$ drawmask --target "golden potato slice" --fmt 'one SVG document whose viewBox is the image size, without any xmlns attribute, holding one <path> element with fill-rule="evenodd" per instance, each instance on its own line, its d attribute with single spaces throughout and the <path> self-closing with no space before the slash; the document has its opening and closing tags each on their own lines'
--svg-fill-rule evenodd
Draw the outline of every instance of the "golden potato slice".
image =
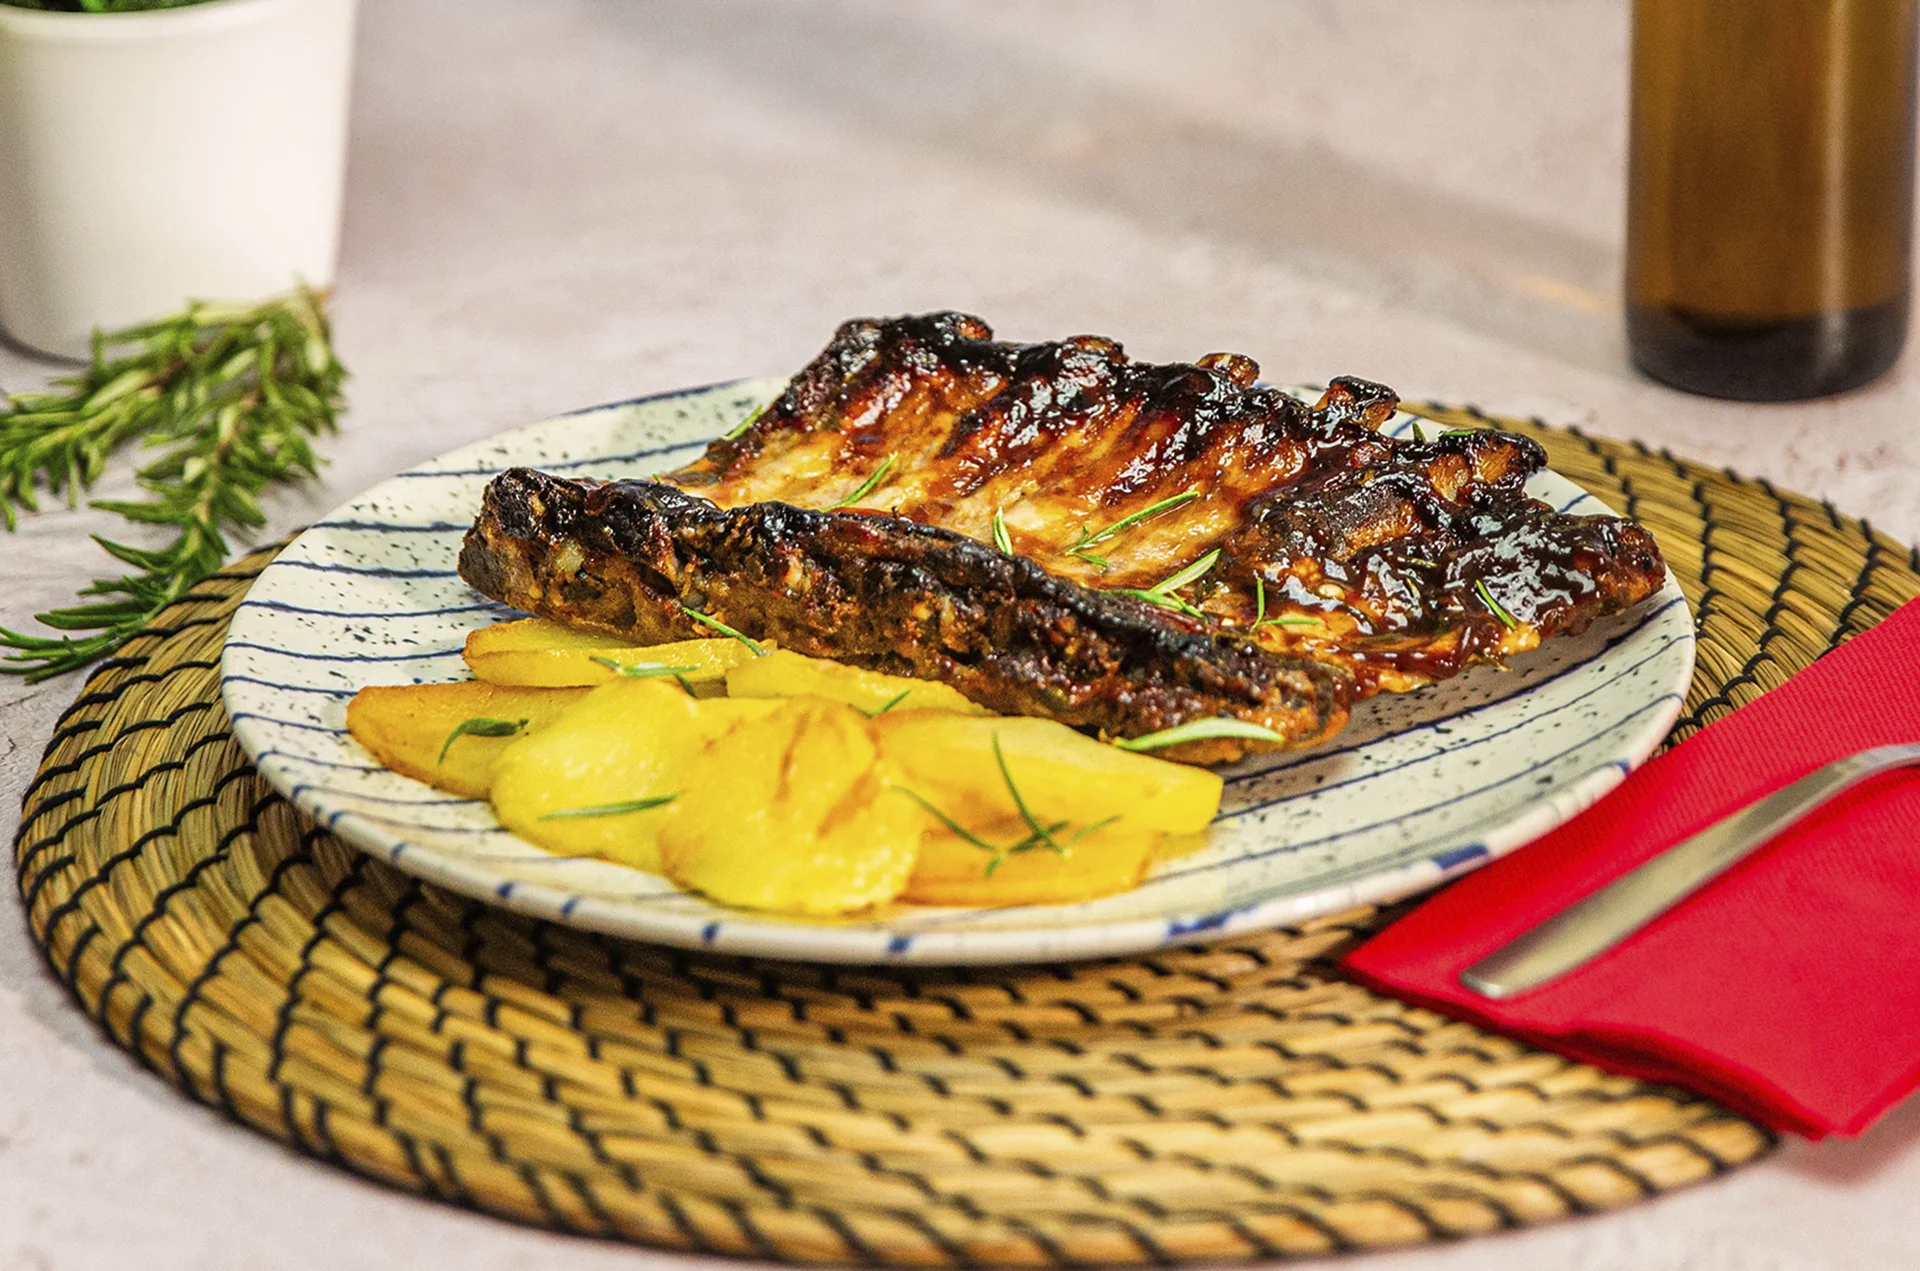
<svg viewBox="0 0 1920 1271">
<path fill-rule="evenodd" d="M 1127 830 L 1117 823 L 1078 836 L 1064 832 L 1057 836 L 1063 852 L 1036 842 L 1025 822 L 1004 822 L 984 828 L 978 842 L 951 831 L 930 817 L 916 864 L 901 899 L 911 902 L 936 905 L 997 906 L 1076 902 L 1132 890 L 1146 874 L 1162 835 L 1156 831 Z M 1008 852 L 1016 844 L 1021 850 Z"/>
<path fill-rule="evenodd" d="M 868 719 L 844 704 L 816 698 L 783 700 L 765 718 L 741 724 L 714 742 L 688 767 L 684 791 L 659 832 L 660 855 L 670 877 L 722 903 L 755 909 L 825 915 L 852 912 L 896 898 L 913 868 L 921 833 L 921 816 L 908 800 L 887 788 Z"/>
<path fill-rule="evenodd" d="M 964 717 L 940 712 L 896 710 L 874 720 L 883 754 L 894 764 L 905 787 L 971 830 L 1024 818 L 1013 796 L 1016 789 L 1034 818 L 1043 825 L 1063 824 L 1065 835 L 1113 817 L 1122 830 L 1200 833 L 1219 810 L 1222 779 L 1213 771 L 1121 751 L 1048 719 L 1000 717 Z"/>
<path fill-rule="evenodd" d="M 872 716 L 895 709 L 923 709 L 977 715 L 988 713 L 951 687 L 938 682 L 884 674 L 777 649 L 764 657 L 748 656 L 737 661 L 725 674 L 730 697 L 782 698 L 813 696 L 844 702 Z"/>
<path fill-rule="evenodd" d="M 350 734 L 388 768 L 468 799 L 486 797 L 495 762 L 521 734 L 540 730 L 585 695 L 584 690 L 506 687 L 473 680 L 444 684 L 371 687 L 360 690 L 348 705 L 347 723 Z"/>
<path fill-rule="evenodd" d="M 491 796 L 497 817 L 513 832 L 557 854 L 602 857 L 655 873 L 660 869 L 655 837 L 662 819 L 685 785 L 688 764 L 712 739 L 743 720 L 767 714 L 775 704 L 692 699 L 670 679 L 620 679 L 589 691 L 543 730 L 506 749 L 495 766 Z"/>
<path fill-rule="evenodd" d="M 579 631 L 542 619 L 526 619 L 478 629 L 468 635 L 462 656 L 476 677 L 498 684 L 552 686 L 595 686 L 624 676 L 597 659 L 605 659 L 633 669 L 656 670 L 663 678 L 675 676 L 691 683 L 720 681 L 730 667 L 755 656 L 744 644 L 727 638 L 689 640 L 640 648 L 618 638 Z"/>
</svg>

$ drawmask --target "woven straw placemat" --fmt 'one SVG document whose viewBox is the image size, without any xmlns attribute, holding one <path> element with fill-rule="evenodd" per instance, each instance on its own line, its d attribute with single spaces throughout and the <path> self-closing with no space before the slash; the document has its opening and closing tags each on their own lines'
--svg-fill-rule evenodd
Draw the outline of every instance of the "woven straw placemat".
<svg viewBox="0 0 1920 1271">
<path fill-rule="evenodd" d="M 1378 920 L 1368 911 L 1208 947 L 1077 965 L 925 971 L 804 966 L 678 952 L 537 923 L 421 885 L 306 824 L 255 775 L 228 735 L 216 671 L 228 617 L 271 549 L 207 580 L 92 676 L 56 731 L 26 802 L 16 862 L 32 930 L 54 970 L 107 1035 L 188 1094 L 299 1149 L 389 1184 L 531 1223 L 673 1247 L 792 1259 L 919 1265 L 1122 1263 L 1269 1257 L 1425 1242 L 1617 1206 L 1739 1166 L 1769 1148 L 1768 1134 L 1701 1098 L 1607 1074 L 1367 992 L 1336 977 L 1328 961 Z M 1541 425 L 1501 421 L 1546 442 L 1556 468 L 1654 529 L 1699 615 L 1699 669 L 1677 737 L 1750 699 L 1920 592 L 1912 553 L 1823 505 L 1667 457 Z M 1475 422 L 1476 412 L 1425 409 L 1448 424 Z"/>
</svg>

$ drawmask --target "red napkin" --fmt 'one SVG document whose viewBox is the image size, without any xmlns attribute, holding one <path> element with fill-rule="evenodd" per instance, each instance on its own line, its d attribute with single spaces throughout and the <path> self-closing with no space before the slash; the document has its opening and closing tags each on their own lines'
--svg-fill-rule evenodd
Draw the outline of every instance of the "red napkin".
<svg viewBox="0 0 1920 1271">
<path fill-rule="evenodd" d="M 1764 1124 L 1812 1137 L 1857 1133 L 1920 1084 L 1920 768 L 1885 773 L 1840 797 L 1595 962 L 1538 988 L 1497 1003 L 1463 988 L 1458 973 L 1536 923 L 1719 818 L 1828 762 L 1869 746 L 1920 740 L 1920 602 L 1914 602 L 1775 689 L 1640 769 L 1583 816 L 1443 891 L 1351 953 L 1346 966 L 1356 978 L 1377 988 L 1612 1070 L 1695 1089 Z"/>
</svg>

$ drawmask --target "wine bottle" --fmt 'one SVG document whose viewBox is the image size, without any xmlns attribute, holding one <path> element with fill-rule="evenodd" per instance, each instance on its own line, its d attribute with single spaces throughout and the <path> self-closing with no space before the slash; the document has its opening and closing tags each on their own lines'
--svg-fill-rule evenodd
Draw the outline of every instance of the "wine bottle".
<svg viewBox="0 0 1920 1271">
<path fill-rule="evenodd" d="M 1636 0 L 1633 19 L 1627 270 L 1627 326 L 1634 363 L 1645 373 L 1676 388 L 1724 398 L 1782 400 L 1834 394 L 1874 379 L 1897 360 L 1907 328 L 1915 118 L 1915 0 Z"/>
</svg>

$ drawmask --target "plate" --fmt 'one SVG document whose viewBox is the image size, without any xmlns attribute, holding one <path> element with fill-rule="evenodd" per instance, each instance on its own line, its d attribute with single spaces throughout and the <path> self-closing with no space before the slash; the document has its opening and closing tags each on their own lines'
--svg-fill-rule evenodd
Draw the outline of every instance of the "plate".
<svg viewBox="0 0 1920 1271">
<path fill-rule="evenodd" d="M 266 778 L 299 809 L 351 843 L 421 879 L 540 918 L 664 944 L 817 961 L 943 963 L 1033 962 L 1130 953 L 1290 923 L 1427 889 L 1534 839 L 1596 800 L 1653 750 L 1677 716 L 1692 673 L 1693 622 L 1676 581 L 1633 610 L 1515 660 L 1508 671 L 1482 667 L 1439 686 L 1362 703 L 1345 732 L 1317 750 L 1259 757 L 1226 770 L 1226 797 L 1205 849 L 1162 863 L 1136 892 L 1086 903 L 987 910 L 902 907 L 860 918 L 825 921 L 720 908 L 658 877 L 612 863 L 551 856 L 499 828 L 486 802 L 451 797 L 384 769 L 345 732 L 346 703 L 364 685 L 439 682 L 467 677 L 459 653 L 468 630 L 521 615 L 472 591 L 455 573 L 457 551 L 490 477 L 515 464 L 602 478 L 642 477 L 677 466 L 780 391 L 785 380 L 757 379 L 684 390 L 564 415 L 453 452 L 372 488 L 299 536 L 258 579 L 234 616 L 222 661 L 223 692 L 236 737 Z M 1605 511 L 1603 504 L 1549 471 L 1530 482 L 1530 493 L 1568 511 Z M 1386 430 L 1403 434 L 1414 421 L 1400 414 Z"/>
</svg>

